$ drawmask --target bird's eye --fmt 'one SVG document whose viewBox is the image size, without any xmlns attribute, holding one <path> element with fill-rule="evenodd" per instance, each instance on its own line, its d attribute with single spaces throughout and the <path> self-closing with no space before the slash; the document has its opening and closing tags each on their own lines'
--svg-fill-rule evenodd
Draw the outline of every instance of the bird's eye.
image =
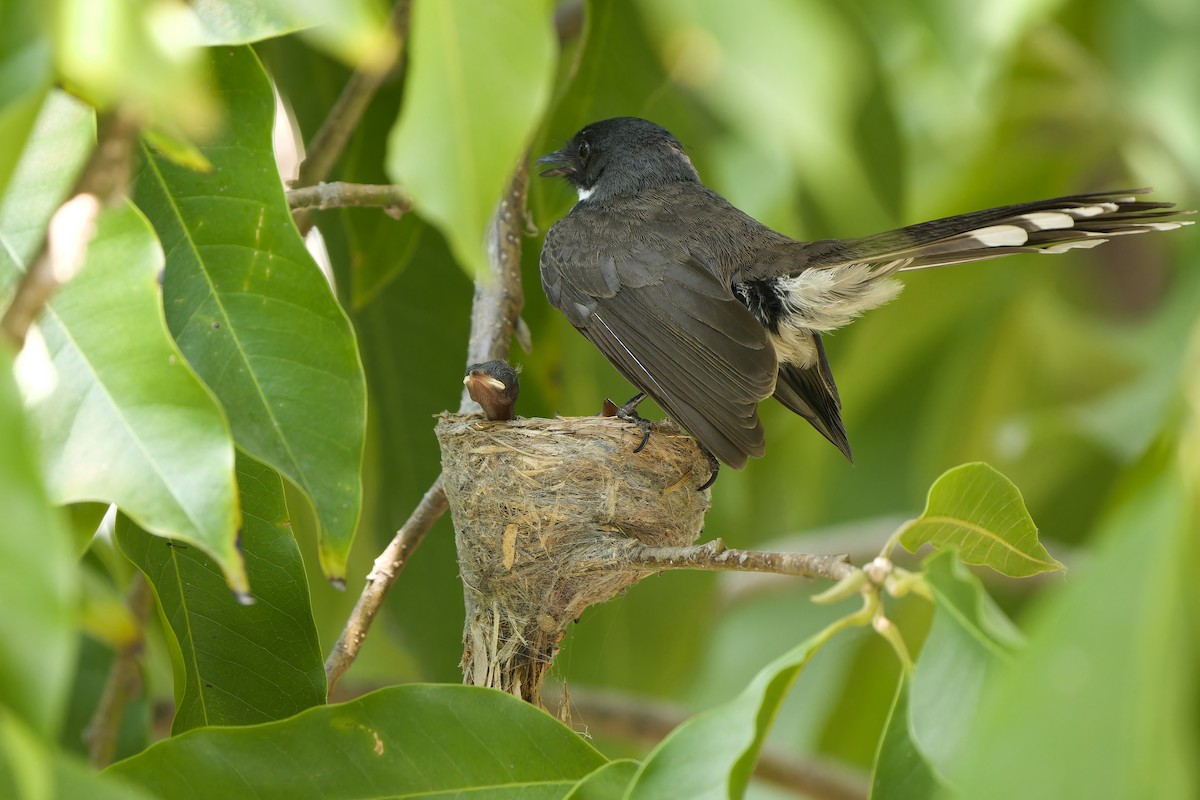
<svg viewBox="0 0 1200 800">
<path fill-rule="evenodd" d="M 578 156 L 581 161 L 586 161 L 590 153 L 590 144 L 585 140 L 580 142 L 577 153 Z"/>
</svg>

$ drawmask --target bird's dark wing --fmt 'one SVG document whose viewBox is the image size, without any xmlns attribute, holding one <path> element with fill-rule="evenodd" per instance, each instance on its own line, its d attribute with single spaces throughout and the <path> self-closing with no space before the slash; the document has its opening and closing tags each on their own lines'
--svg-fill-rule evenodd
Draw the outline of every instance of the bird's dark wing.
<svg viewBox="0 0 1200 800">
<path fill-rule="evenodd" d="M 579 329 L 627 379 L 647 394 L 719 459 L 736 468 L 743 467 L 748 456 L 761 456 L 765 445 L 756 406 L 775 389 L 776 359 L 765 330 L 710 270 L 692 258 L 683 245 L 671 245 L 658 238 L 614 234 L 615 228 L 573 213 L 551 229 L 542 252 L 541 275 L 548 298 Z M 603 256 L 574 245 L 575 241 L 604 241 L 608 252 Z"/>
<path fill-rule="evenodd" d="M 817 356 L 816 363 L 809 368 L 791 364 L 780 364 L 775 398 L 786 407 L 806 420 L 841 451 L 849 461 L 853 459 L 846 430 L 840 416 L 841 402 L 819 333 L 813 332 L 812 337 Z"/>
<path fill-rule="evenodd" d="M 874 263 L 883 266 L 886 272 L 909 270 L 973 261 L 1020 253 L 1060 253 L 1069 249 L 1093 247 L 1117 236 L 1172 229 L 1192 223 L 1176 217 L 1194 212 L 1174 210 L 1174 204 L 1139 200 L 1136 196 L 1150 192 L 1149 188 L 1118 191 L 1090 193 L 1017 204 L 948 217 L 858 239 L 820 241 L 803 244 L 803 257 L 795 263 L 798 268 L 818 268 L 853 263 Z"/>
</svg>

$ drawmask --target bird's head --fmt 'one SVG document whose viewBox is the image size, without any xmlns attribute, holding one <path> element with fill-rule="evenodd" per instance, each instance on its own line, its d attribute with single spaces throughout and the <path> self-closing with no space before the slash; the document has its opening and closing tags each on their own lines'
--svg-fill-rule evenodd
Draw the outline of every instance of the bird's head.
<svg viewBox="0 0 1200 800">
<path fill-rule="evenodd" d="M 602 202 L 615 197 L 635 195 L 642 190 L 677 181 L 700 181 L 696 171 L 679 141 L 661 126 L 643 119 L 632 117 L 618 117 L 590 124 L 579 131 L 560 149 L 539 159 L 537 163 L 551 167 L 539 173 L 543 177 L 563 177 L 576 188 L 581 202 Z"/>
</svg>

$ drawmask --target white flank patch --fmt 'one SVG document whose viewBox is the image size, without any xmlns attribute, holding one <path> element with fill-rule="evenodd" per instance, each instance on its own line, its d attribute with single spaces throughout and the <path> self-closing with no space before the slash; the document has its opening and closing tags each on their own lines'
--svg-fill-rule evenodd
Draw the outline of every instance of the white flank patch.
<svg viewBox="0 0 1200 800">
<path fill-rule="evenodd" d="M 1013 225 L 995 225 L 971 231 L 968 235 L 986 247 L 996 247 L 1019 246 L 1024 245 L 1028 239 L 1028 235 L 1023 228 Z"/>
<path fill-rule="evenodd" d="M 1027 222 L 1036 230 L 1045 230 L 1068 229 L 1073 227 L 1075 221 L 1069 214 L 1062 212 L 1034 212 L 1021 215 L 1016 218 Z"/>
<path fill-rule="evenodd" d="M 578 198 L 580 202 L 588 200 L 594 192 L 594 187 L 588 188 L 577 187 Z"/>
<path fill-rule="evenodd" d="M 844 326 L 866 311 L 881 306 L 893 299 L 903 287 L 901 283 L 886 278 L 887 273 L 875 270 L 870 263 L 844 265 L 830 268 L 806 270 L 793 277 L 781 279 L 780 284 L 785 293 L 785 303 L 789 312 L 781 326 L 780 337 L 786 341 L 791 338 L 790 328 L 821 331 L 830 331 Z M 810 342 L 798 342 L 793 346 L 815 350 Z M 902 264 L 910 260 L 904 259 L 889 263 Z"/>
</svg>

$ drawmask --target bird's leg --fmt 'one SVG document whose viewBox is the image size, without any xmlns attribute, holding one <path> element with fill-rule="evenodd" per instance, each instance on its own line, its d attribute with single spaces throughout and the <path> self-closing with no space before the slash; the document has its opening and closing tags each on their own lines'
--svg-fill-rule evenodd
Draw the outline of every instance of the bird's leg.
<svg viewBox="0 0 1200 800">
<path fill-rule="evenodd" d="M 703 491 L 711 487 L 715 482 L 718 476 L 720 464 L 716 457 L 706 448 L 697 441 L 697 445 L 707 460 L 711 470 L 711 474 L 704 484 L 698 487 L 697 491 Z"/>
<path fill-rule="evenodd" d="M 637 407 L 646 397 L 645 392 L 640 392 L 616 409 L 615 416 L 623 420 L 634 423 L 641 429 L 643 436 L 638 446 L 634 449 L 634 453 L 640 452 L 648 442 L 651 430 L 651 422 L 641 417 L 637 412 Z"/>
</svg>

